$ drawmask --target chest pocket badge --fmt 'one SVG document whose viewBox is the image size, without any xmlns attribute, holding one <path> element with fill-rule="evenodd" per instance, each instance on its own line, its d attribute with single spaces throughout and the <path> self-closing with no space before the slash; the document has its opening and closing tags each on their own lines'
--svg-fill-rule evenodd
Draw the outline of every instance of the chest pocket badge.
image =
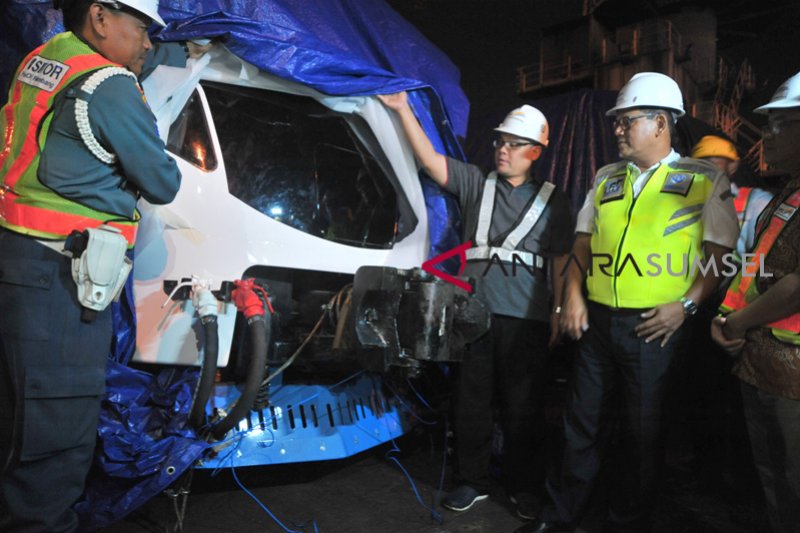
<svg viewBox="0 0 800 533">
<path fill-rule="evenodd" d="M 694 174 L 686 172 L 669 172 L 660 191 L 662 192 L 676 194 L 687 196 L 694 179 Z"/>
<path fill-rule="evenodd" d="M 788 222 L 794 215 L 797 210 L 797 208 L 783 202 L 774 212 L 774 216 L 786 222 Z"/>
<path fill-rule="evenodd" d="M 603 188 L 602 199 L 601 197 L 600 203 L 602 204 L 607 202 L 621 199 L 624 195 L 624 189 L 625 175 L 620 176 L 613 176 L 606 179 Z"/>
</svg>

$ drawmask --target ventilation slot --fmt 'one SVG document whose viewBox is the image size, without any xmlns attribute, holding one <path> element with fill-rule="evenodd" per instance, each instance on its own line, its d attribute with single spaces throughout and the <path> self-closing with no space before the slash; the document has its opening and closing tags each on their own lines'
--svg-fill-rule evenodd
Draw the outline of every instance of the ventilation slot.
<svg viewBox="0 0 800 533">
<path fill-rule="evenodd" d="M 270 409 L 272 425 L 273 430 L 277 430 L 278 428 L 278 422 L 276 414 L 275 407 L 270 405 L 269 409 Z"/>
<path fill-rule="evenodd" d="M 336 423 L 335 425 L 332 409 L 330 403 L 327 403 L 326 406 L 329 423 L 331 427 L 335 427 Z"/>
</svg>

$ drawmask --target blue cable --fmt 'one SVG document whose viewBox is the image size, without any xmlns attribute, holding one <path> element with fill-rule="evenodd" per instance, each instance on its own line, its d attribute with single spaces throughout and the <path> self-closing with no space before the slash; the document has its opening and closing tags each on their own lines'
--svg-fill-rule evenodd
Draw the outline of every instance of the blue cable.
<svg viewBox="0 0 800 533">
<path fill-rule="evenodd" d="M 422 506 L 431 513 L 431 517 L 441 525 L 444 521 L 440 513 L 435 510 L 433 506 L 429 507 L 423 502 L 413 479 L 397 458 L 389 455 L 393 452 L 401 452 L 393 436 L 390 438 L 393 448 L 387 452 L 386 457 L 396 463 L 406 476 L 410 483 L 417 499 Z M 447 457 L 447 436 L 449 428 L 449 419 L 445 416 L 444 439 L 443 443 L 442 464 L 437 490 L 435 497 L 443 491 L 444 482 L 446 473 Z M 355 426 L 371 436 L 373 436 L 357 424 Z M 391 436 L 391 429 L 387 427 L 387 428 Z"/>
<path fill-rule="evenodd" d="M 440 525 L 444 523 L 442 515 L 431 506 L 426 505 L 422 499 L 415 482 L 410 474 L 396 457 L 390 455 L 393 453 L 401 451 L 395 440 L 390 427 L 386 426 L 392 443 L 392 449 L 388 450 L 385 456 L 388 459 L 392 460 L 401 470 L 408 480 L 417 500 L 422 507 L 430 512 L 430 517 Z M 394 397 L 398 397 L 396 393 Z"/>
<path fill-rule="evenodd" d="M 366 372 L 365 370 L 361 370 L 344 379 L 326 388 L 327 390 L 331 390 L 336 387 L 345 383 Z M 318 392 L 297 403 L 297 405 L 302 405 L 312 400 L 321 394 Z"/>
<path fill-rule="evenodd" d="M 217 442 L 211 446 L 220 446 L 241 438 L 248 433 L 261 427 L 253 427 L 244 431 L 240 431 L 228 438 Z M 365 372 L 365 370 L 361 370 L 344 379 L 339 382 L 326 388 L 329 390 L 347 382 Z M 276 417 L 274 416 L 270 416 L 264 420 L 265 427 L 264 430 L 269 432 L 272 437 L 274 443 L 275 441 L 274 432 L 268 427 Z M 297 405 L 304 405 L 321 394 L 318 392 L 298 402 Z M 219 469 L 219 466 L 215 471 Z"/>
<path fill-rule="evenodd" d="M 387 381 L 386 385 L 394 396 L 405 409 L 415 418 L 421 423 L 425 425 L 434 425 L 438 422 L 432 421 L 428 421 L 419 416 L 413 409 L 410 405 L 408 405 L 405 401 L 391 385 Z"/>
<path fill-rule="evenodd" d="M 231 474 L 234 480 L 239 487 L 246 494 L 262 509 L 268 514 L 271 519 L 283 529 L 287 533 L 303 533 L 303 531 L 287 528 L 269 509 L 262 501 L 246 487 L 244 485 L 236 474 L 236 467 L 234 463 L 234 454 L 241 444 L 244 436 L 248 432 L 244 431 L 229 439 L 232 441 L 238 439 L 236 444 L 220 462 L 221 464 L 230 457 L 231 467 Z M 312 520 L 311 523 L 314 527 L 314 533 L 319 533 L 316 521 Z M 217 475 L 222 467 L 217 467 L 211 473 L 212 477 Z M 302 530 L 305 526 L 301 526 Z"/>
<path fill-rule="evenodd" d="M 237 485 L 267 513 L 273 520 L 277 524 L 288 533 L 303 533 L 303 531 L 289 529 L 250 491 L 247 489 L 237 476 L 234 461 L 234 456 L 246 434 L 261 427 L 254 427 L 244 431 L 239 431 L 227 439 L 218 442 L 214 446 L 224 445 L 236 441 L 236 443 L 218 463 L 222 464 L 230 458 L 230 467 L 233 478 Z M 326 388 L 329 390 L 349 381 L 366 371 L 361 370 L 333 385 Z M 298 405 L 304 404 L 319 396 L 318 392 L 299 402 Z M 212 471 L 211 476 L 216 476 L 221 470 L 223 466 L 219 466 Z M 318 533 L 318 527 L 316 521 L 312 520 L 311 523 L 315 533 Z M 268 428 L 264 428 L 272 436 L 273 444 L 275 440 L 273 431 Z M 265 420 L 265 425 L 272 422 L 274 415 Z M 302 530 L 308 523 L 298 526 Z"/>
<path fill-rule="evenodd" d="M 434 410 L 431 406 L 419 392 L 417 391 L 409 377 L 408 378 L 407 376 L 406 381 L 412 391 L 417 397 L 423 405 L 429 409 Z"/>
<path fill-rule="evenodd" d="M 394 449 L 387 451 L 386 458 L 394 462 L 401 470 L 408 480 L 417 500 L 422 507 L 430 512 L 431 518 L 435 520 L 440 526 L 445 522 L 441 514 L 432 507 L 427 505 L 422 499 L 420 494 L 412 477 L 410 474 L 396 457 L 388 455 L 395 451 L 400 452 L 399 448 L 394 447 Z"/>
<path fill-rule="evenodd" d="M 302 531 L 289 529 L 270 511 L 268 507 L 264 504 L 250 491 L 245 487 L 236 474 L 235 468 L 233 464 L 233 460 L 231 460 L 231 471 L 234 479 L 238 486 L 258 505 L 272 518 L 275 523 L 279 525 L 282 529 L 288 533 L 303 533 Z M 315 532 L 316 530 L 316 523 L 315 525 Z"/>
<path fill-rule="evenodd" d="M 440 476 L 439 485 L 437 489 L 437 497 L 443 490 L 444 480 L 446 471 L 447 457 L 447 443 L 449 427 L 449 420 L 447 416 L 445 416 L 444 435 L 443 449 L 442 466 Z"/>
</svg>

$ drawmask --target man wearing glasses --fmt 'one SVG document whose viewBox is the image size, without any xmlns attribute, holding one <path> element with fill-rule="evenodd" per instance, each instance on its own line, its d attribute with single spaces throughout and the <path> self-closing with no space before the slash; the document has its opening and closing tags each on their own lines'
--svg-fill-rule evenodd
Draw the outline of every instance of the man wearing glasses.
<svg viewBox="0 0 800 533">
<path fill-rule="evenodd" d="M 479 168 L 437 153 L 414 116 L 405 93 L 380 96 L 381 101 L 398 115 L 417 160 L 435 182 L 458 198 L 462 212 L 465 238 L 475 244 L 468 252 L 464 275 L 474 278 L 476 295 L 487 305 L 492 314 L 491 331 L 466 349 L 456 385 L 455 419 L 456 455 L 455 475 L 457 487 L 442 500 L 443 507 L 462 512 L 490 494 L 490 464 L 493 430 L 493 398 L 499 403 L 504 439 L 503 467 L 505 487 L 520 517 L 531 520 L 538 511 L 532 489 L 542 483 L 531 461 L 531 450 L 537 427 L 538 408 L 544 387 L 548 348 L 557 338 L 562 277 L 555 275 L 563 269 L 571 246 L 573 224 L 566 196 L 551 184 L 535 177 L 530 170 L 548 143 L 548 123 L 540 111 L 528 105 L 513 110 L 495 130 L 495 171 L 486 176 Z M 553 276 L 553 302 L 548 291 L 546 265 L 549 261 Z"/>
<path fill-rule="evenodd" d="M 547 489 L 553 502 L 543 509 L 540 519 L 518 529 L 518 533 L 572 530 L 579 522 L 594 485 L 601 465 L 601 428 L 620 427 L 618 446 L 625 463 L 616 467 L 607 489 L 609 508 L 602 531 L 647 533 L 651 527 L 651 515 L 657 493 L 657 479 L 661 461 L 662 417 L 669 379 L 686 327 L 681 327 L 719 282 L 713 271 L 691 270 L 696 260 L 712 258 L 720 268 L 722 255 L 734 247 L 739 232 L 727 177 L 711 163 L 679 156 L 672 148 L 676 119 L 684 114 L 682 94 L 674 80 L 660 73 L 638 73 L 621 89 L 615 106 L 606 114 L 615 117 L 613 127 L 622 161 L 600 169 L 578 217 L 573 255 L 583 267 L 571 262 L 566 274 L 561 319 L 562 331 L 581 342 L 567 396 L 564 420 L 566 442 L 560 472 L 548 478 Z"/>
<path fill-rule="evenodd" d="M 753 271 L 747 276 L 749 265 L 732 282 L 720 309 L 727 314 L 712 321 L 711 336 L 731 355 L 738 356 L 732 372 L 741 380 L 741 392 L 754 460 L 762 483 L 771 530 L 776 533 L 796 532 L 800 523 L 800 396 L 800 213 L 800 154 L 796 146 L 800 135 L 800 72 L 782 83 L 769 103 L 754 111 L 768 115 L 768 127 L 763 131 L 764 157 L 771 168 L 788 172 L 792 178 L 767 206 L 758 220 L 753 251 L 763 258 L 764 272 Z"/>
</svg>

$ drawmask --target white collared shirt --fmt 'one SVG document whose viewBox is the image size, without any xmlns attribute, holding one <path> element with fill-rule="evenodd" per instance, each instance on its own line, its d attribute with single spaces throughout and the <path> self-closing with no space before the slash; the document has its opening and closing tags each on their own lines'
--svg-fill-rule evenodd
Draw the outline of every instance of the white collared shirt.
<svg viewBox="0 0 800 533">
<path fill-rule="evenodd" d="M 627 166 L 631 175 L 637 177 L 634 179 L 633 188 L 634 198 L 637 198 L 652 175 L 660 166 L 662 164 L 668 164 L 678 160 L 681 156 L 672 148 L 668 155 L 652 166 L 643 171 L 632 162 L 628 162 Z"/>
<path fill-rule="evenodd" d="M 703 241 L 708 241 L 727 248 L 735 248 L 739 233 L 739 229 L 730 191 L 730 183 L 727 177 L 720 170 L 715 177 L 713 190 L 703 208 Z M 577 216 L 575 233 L 593 233 L 595 226 L 597 214 L 594 203 L 597 185 L 596 180 L 588 192 L 583 205 Z M 638 174 L 633 185 L 634 197 L 638 196 L 656 169 L 662 164 L 668 164 L 680 159 L 680 155 L 672 149 L 667 156 L 651 167 L 643 171 L 628 161 L 628 168 L 632 175 Z"/>
</svg>

